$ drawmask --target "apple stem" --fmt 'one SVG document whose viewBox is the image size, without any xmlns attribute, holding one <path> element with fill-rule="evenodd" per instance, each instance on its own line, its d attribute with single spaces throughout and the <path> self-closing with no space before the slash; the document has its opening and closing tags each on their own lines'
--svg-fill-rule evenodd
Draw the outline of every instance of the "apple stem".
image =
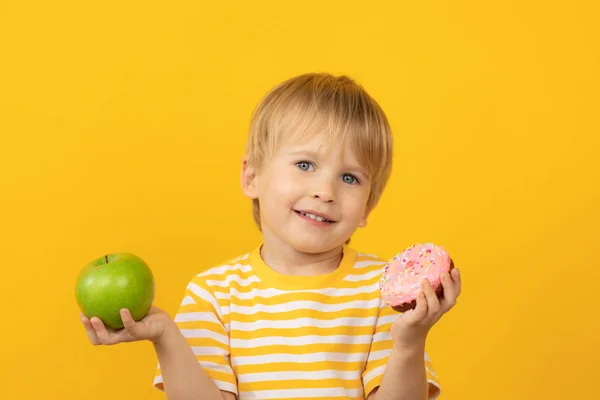
<svg viewBox="0 0 600 400">
<path fill-rule="evenodd" d="M 105 255 L 105 256 L 106 263 L 110 262 L 108 260 L 108 255 Z"/>
</svg>

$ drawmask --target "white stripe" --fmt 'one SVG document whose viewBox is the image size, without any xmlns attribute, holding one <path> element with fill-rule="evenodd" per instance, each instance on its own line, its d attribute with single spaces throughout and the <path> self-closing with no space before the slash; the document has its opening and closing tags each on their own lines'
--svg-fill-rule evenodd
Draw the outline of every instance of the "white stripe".
<svg viewBox="0 0 600 400">
<path fill-rule="evenodd" d="M 192 350 L 194 354 L 194 355 L 201 356 L 227 356 L 228 354 L 225 350 L 219 347 L 215 346 L 191 346 Z"/>
<path fill-rule="evenodd" d="M 230 265 L 232 263 L 240 263 L 238 262 L 247 259 L 249 257 L 250 253 L 247 253 L 243 255 L 233 259 L 230 261 Z"/>
<path fill-rule="evenodd" d="M 431 360 L 427 352 L 425 352 L 424 357 L 425 361 L 430 362 L 431 362 Z"/>
<path fill-rule="evenodd" d="M 367 386 L 368 382 L 369 382 L 376 377 L 383 374 L 385 370 L 386 365 L 385 364 L 375 368 L 364 375 L 363 380 L 363 386 Z"/>
<path fill-rule="evenodd" d="M 316 398 L 331 397 L 354 398 L 361 397 L 363 393 L 363 389 L 327 388 L 323 388 L 307 389 L 293 389 L 271 390 L 264 390 L 248 392 L 240 392 L 239 400 L 252 399 L 275 399 L 298 398 L 307 398 L 312 399 Z"/>
<path fill-rule="evenodd" d="M 253 275 L 249 276 L 246 280 L 237 275 L 232 274 L 227 276 L 224 280 L 206 280 L 207 285 L 211 286 L 222 287 L 229 287 L 232 281 L 236 282 L 241 286 L 248 286 L 256 282 L 262 282 L 257 276 Z"/>
<path fill-rule="evenodd" d="M 279 313 L 288 312 L 296 310 L 311 310 L 325 313 L 330 312 L 334 312 L 356 308 L 363 310 L 373 308 L 379 308 L 380 304 L 380 298 L 376 298 L 367 301 L 363 300 L 357 300 L 339 304 L 325 304 L 314 301 L 295 301 L 287 302 L 271 305 L 256 304 L 253 306 L 237 306 L 230 312 L 235 312 L 247 315 L 255 314 L 259 312 L 270 313 Z"/>
<path fill-rule="evenodd" d="M 230 366 L 226 365 L 223 365 L 212 362 L 206 361 L 201 361 L 200 363 L 203 368 L 210 369 L 216 371 L 227 373 L 233 375 L 233 371 Z"/>
<path fill-rule="evenodd" d="M 313 380 L 332 379 L 353 380 L 360 379 L 360 371 L 353 370 L 349 371 L 323 370 L 319 370 L 318 372 L 310 371 L 284 371 L 260 373 L 254 373 L 240 374 L 238 377 L 239 383 L 261 382 L 268 381 L 295 380 Z"/>
<path fill-rule="evenodd" d="M 181 303 L 182 307 L 184 305 L 196 304 L 196 303 L 192 297 L 188 295 L 186 295 L 183 299 Z"/>
<path fill-rule="evenodd" d="M 214 293 L 215 298 L 219 299 L 220 300 L 224 299 L 225 300 L 230 301 L 231 297 L 231 296 L 230 292 L 226 292 L 216 291 Z"/>
<path fill-rule="evenodd" d="M 344 317 L 328 320 L 323 320 L 311 318 L 301 318 L 286 320 L 260 320 L 253 322 L 241 322 L 231 321 L 231 329 L 241 331 L 252 331 L 262 329 L 274 328 L 281 329 L 292 329 L 302 327 L 329 328 L 338 327 L 342 326 L 347 327 L 372 326 L 375 322 L 375 317 L 364 318 L 352 317 Z"/>
<path fill-rule="evenodd" d="M 325 361 L 348 362 L 362 362 L 367 360 L 367 353 L 345 353 L 323 352 L 318 353 L 298 354 L 292 354 L 280 353 L 257 356 L 239 356 L 232 358 L 232 366 L 243 365 L 250 365 L 269 364 L 283 362 L 305 363 L 309 363 Z"/>
<path fill-rule="evenodd" d="M 369 285 L 361 286 L 357 288 L 327 288 L 307 290 L 302 290 L 286 291 L 272 288 L 264 289 L 260 289 L 254 288 L 248 292 L 241 292 L 235 288 L 230 288 L 231 297 L 243 300 L 253 300 L 257 298 L 271 298 L 279 295 L 306 293 L 323 294 L 331 297 L 354 296 L 359 294 L 370 293 L 374 291 L 379 291 L 379 286 L 378 281 Z"/>
<path fill-rule="evenodd" d="M 365 261 L 359 261 L 354 264 L 353 268 L 358 269 L 359 269 L 371 266 L 380 265 L 384 265 L 387 263 L 384 261 L 380 261 L 369 260 Z"/>
<path fill-rule="evenodd" d="M 368 253 L 366 253 L 356 252 L 357 256 L 360 257 L 369 257 L 377 259 L 380 259 L 380 257 L 376 255 Z"/>
<path fill-rule="evenodd" d="M 391 350 L 387 349 L 389 350 L 382 350 L 370 352 L 368 357 L 369 361 L 373 361 L 388 357 L 390 356 Z"/>
<path fill-rule="evenodd" d="M 203 322 L 211 322 L 216 323 L 222 325 L 222 324 L 217 318 L 214 313 L 206 312 L 191 312 L 189 313 L 180 313 L 176 315 L 174 321 L 177 322 L 196 322 L 194 321 Z"/>
<path fill-rule="evenodd" d="M 207 338 L 215 340 L 226 345 L 229 345 L 229 337 L 214 332 L 210 330 L 204 329 L 181 329 L 182 335 L 186 338 Z"/>
<path fill-rule="evenodd" d="M 438 377 L 436 373 L 432 370 L 426 367 L 426 369 L 434 378 L 438 379 Z"/>
<path fill-rule="evenodd" d="M 346 281 L 356 282 L 365 280 L 369 280 L 380 275 L 382 273 L 381 269 L 377 269 L 363 274 L 357 275 L 348 274 L 343 280 Z"/>
<path fill-rule="evenodd" d="M 245 339 L 231 339 L 231 348 L 246 348 L 277 345 L 300 346 L 315 344 L 336 344 L 340 343 L 347 344 L 370 344 L 372 339 L 372 335 L 360 335 L 356 336 L 346 335 L 329 335 L 325 336 L 321 335 L 306 335 L 308 336 L 291 337 L 279 336 L 261 337 L 253 339 L 243 340 Z"/>
<path fill-rule="evenodd" d="M 211 268 L 200 273 L 195 276 L 200 277 L 205 277 L 209 275 L 221 275 L 226 272 L 233 271 L 237 271 L 248 272 L 252 270 L 251 265 L 247 264 L 242 264 L 235 262 L 238 260 L 232 260 L 232 263 L 226 264 Z"/>
<path fill-rule="evenodd" d="M 392 334 L 388 331 L 384 332 L 380 332 L 372 336 L 372 341 L 373 343 L 378 342 L 390 340 L 392 339 L 391 335 Z"/>
<path fill-rule="evenodd" d="M 217 387 L 221 390 L 232 392 L 236 394 L 238 393 L 237 390 L 237 386 L 234 385 L 228 382 L 217 380 L 213 380 L 213 381 Z M 163 379 L 162 374 L 158 374 L 160 375 L 155 376 L 153 383 L 155 386 L 160 383 L 163 383 Z"/>
<path fill-rule="evenodd" d="M 187 287 L 197 296 L 208 302 L 213 306 L 221 320 L 223 316 L 220 307 L 216 300 L 214 296 L 213 296 L 207 291 L 194 283 L 190 282 Z"/>
<path fill-rule="evenodd" d="M 220 390 L 232 392 L 232 393 L 237 394 L 238 392 L 237 386 L 228 382 L 217 380 L 213 380 L 214 383 Z"/>
<path fill-rule="evenodd" d="M 379 327 L 390 323 L 394 323 L 402 314 L 400 313 L 396 313 L 398 314 L 392 314 L 384 316 L 379 317 L 377 323 L 377 327 Z"/>
</svg>

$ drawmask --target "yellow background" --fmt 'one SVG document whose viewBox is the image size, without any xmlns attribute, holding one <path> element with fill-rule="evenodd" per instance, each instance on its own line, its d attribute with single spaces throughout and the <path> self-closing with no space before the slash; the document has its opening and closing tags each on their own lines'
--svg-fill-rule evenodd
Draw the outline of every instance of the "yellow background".
<svg viewBox="0 0 600 400">
<path fill-rule="evenodd" d="M 388 112 L 396 138 L 394 176 L 368 227 L 355 235 L 353 247 L 388 257 L 415 242 L 431 241 L 445 245 L 463 271 L 464 290 L 457 307 L 432 330 L 428 347 L 444 389 L 443 400 L 574 399 L 595 397 L 600 351 L 598 326 L 599 234 L 599 7 L 597 1 L 506 1 L 382 2 L 314 1 L 290 2 L 26 1 L 3 0 L 0 9 L 0 399 L 160 399 L 164 396 L 151 387 L 157 358 L 148 342 L 96 348 L 88 344 L 74 298 L 74 283 L 81 266 L 106 252 L 129 251 L 142 256 L 153 268 L 157 281 L 156 304 L 174 314 L 190 278 L 202 269 L 253 248 L 260 238 L 238 184 L 239 164 L 252 108 L 270 87 L 294 75 L 315 70 L 349 75 L 363 84 Z"/>
</svg>

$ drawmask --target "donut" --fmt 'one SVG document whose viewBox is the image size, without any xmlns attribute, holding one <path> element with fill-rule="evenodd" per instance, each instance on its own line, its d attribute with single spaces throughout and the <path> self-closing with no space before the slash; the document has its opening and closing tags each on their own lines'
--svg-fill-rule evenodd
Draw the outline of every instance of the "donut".
<svg viewBox="0 0 600 400">
<path fill-rule="evenodd" d="M 397 254 L 385 264 L 379 284 L 382 298 L 386 304 L 392 307 L 395 311 L 403 312 L 416 308 L 416 296 L 420 290 L 420 281 L 423 277 L 428 280 L 439 299 L 443 298 L 443 288 L 441 282 L 441 276 L 454 268 L 454 263 L 444 248 L 430 243 L 421 244 L 417 243 Z"/>
</svg>

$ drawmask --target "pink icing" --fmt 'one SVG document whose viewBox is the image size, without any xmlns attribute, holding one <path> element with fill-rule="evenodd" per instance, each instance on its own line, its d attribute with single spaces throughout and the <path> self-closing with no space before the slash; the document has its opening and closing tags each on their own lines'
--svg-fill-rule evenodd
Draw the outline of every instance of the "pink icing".
<svg viewBox="0 0 600 400">
<path fill-rule="evenodd" d="M 440 279 L 442 274 L 450 270 L 450 256 L 443 248 L 430 243 L 424 244 L 416 244 L 396 255 L 385 265 L 380 282 L 380 287 L 382 299 L 389 305 L 393 307 L 412 302 L 420 290 L 420 280 L 424 277 L 428 279 L 433 289 L 436 290 L 441 284 Z"/>
</svg>

